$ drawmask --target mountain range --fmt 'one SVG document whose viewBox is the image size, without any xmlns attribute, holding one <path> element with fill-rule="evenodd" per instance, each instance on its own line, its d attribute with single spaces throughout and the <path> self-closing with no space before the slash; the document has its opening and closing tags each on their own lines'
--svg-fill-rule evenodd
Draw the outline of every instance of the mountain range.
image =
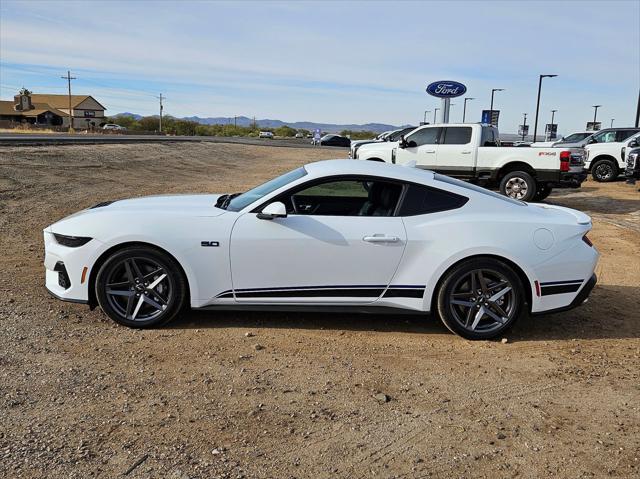
<svg viewBox="0 0 640 479">
<path fill-rule="evenodd" d="M 335 133 L 345 130 L 360 131 L 370 131 L 380 133 L 385 131 L 398 129 L 409 125 L 398 126 L 381 123 L 353 124 L 343 124 L 319 123 L 307 121 L 293 122 L 289 122 L 273 119 L 257 119 L 256 122 L 259 128 L 277 128 L 285 125 L 297 129 L 304 129 L 312 131 L 319 129 L 324 132 Z M 191 116 L 180 118 L 181 119 L 191 121 L 206 125 L 223 124 L 236 124 L 239 126 L 247 127 L 252 125 L 254 120 L 246 116 L 230 117 L 205 117 Z M 125 112 L 113 116 L 128 116 L 138 120 L 143 116 L 134 113 Z"/>
</svg>

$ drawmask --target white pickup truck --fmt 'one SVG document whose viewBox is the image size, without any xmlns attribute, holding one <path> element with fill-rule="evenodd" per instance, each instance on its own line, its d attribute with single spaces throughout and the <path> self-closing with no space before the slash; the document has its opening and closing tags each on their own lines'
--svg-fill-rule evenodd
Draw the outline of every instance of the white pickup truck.
<svg viewBox="0 0 640 479">
<path fill-rule="evenodd" d="M 501 193 L 507 196 L 526 201 L 545 199 L 554 187 L 579 187 L 586 178 L 587 174 L 584 168 L 584 149 L 501 147 L 497 128 L 484 124 L 434 124 L 418 128 L 397 142 L 373 143 L 362 145 L 356 152 L 355 159 L 405 164 L 415 161 L 415 167 L 428 169 L 490 187 L 498 187 Z"/>
<path fill-rule="evenodd" d="M 591 143 L 585 146 L 586 154 L 586 160 L 585 167 L 591 172 L 593 179 L 599 182 L 607 182 L 614 181 L 620 174 L 624 173 L 626 166 L 626 154 L 631 150 L 640 146 L 640 133 L 637 133 L 632 136 L 621 141 L 606 141 L 597 142 Z"/>
</svg>

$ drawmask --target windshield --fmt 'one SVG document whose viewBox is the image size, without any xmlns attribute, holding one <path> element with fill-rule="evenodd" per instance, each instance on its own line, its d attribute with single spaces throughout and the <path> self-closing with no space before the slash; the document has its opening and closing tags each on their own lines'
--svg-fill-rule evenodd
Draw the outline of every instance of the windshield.
<svg viewBox="0 0 640 479">
<path fill-rule="evenodd" d="M 232 211 L 239 211 L 256 201 L 284 186 L 305 176 L 307 173 L 303 166 L 298 169 L 291 171 L 271 180 L 233 198 L 229 201 L 225 209 Z"/>
<path fill-rule="evenodd" d="M 594 133 L 574 133 L 562 139 L 563 142 L 579 142 L 592 135 Z"/>
</svg>

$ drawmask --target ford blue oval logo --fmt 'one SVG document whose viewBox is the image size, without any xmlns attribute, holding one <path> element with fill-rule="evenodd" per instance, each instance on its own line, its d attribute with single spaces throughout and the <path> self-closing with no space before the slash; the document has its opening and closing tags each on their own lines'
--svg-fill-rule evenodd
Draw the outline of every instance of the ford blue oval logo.
<svg viewBox="0 0 640 479">
<path fill-rule="evenodd" d="M 458 97 L 466 93 L 466 86 L 458 82 L 452 81 L 437 81 L 439 82 L 434 82 L 428 85 L 426 89 L 427 93 L 433 96 L 441 98 L 451 98 Z"/>
</svg>

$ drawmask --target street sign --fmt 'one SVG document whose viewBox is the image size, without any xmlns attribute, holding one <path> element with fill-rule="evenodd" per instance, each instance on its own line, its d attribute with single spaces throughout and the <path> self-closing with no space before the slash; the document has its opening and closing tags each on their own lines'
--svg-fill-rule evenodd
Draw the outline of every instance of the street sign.
<svg viewBox="0 0 640 479">
<path fill-rule="evenodd" d="M 545 133 L 547 140 L 553 140 L 557 138 L 557 124 L 546 124 L 545 131 Z"/>
<path fill-rule="evenodd" d="M 467 90 L 466 86 L 458 82 L 454 81 L 438 81 L 432 83 L 427 86 L 426 91 L 429 95 L 434 96 L 440 98 L 452 98 L 461 96 L 465 94 Z"/>
<path fill-rule="evenodd" d="M 519 125 L 518 134 L 520 136 L 527 136 L 529 132 L 529 125 Z"/>
<path fill-rule="evenodd" d="M 490 124 L 495 127 L 499 126 L 498 125 L 499 116 L 500 112 L 499 110 L 483 110 L 482 113 L 482 118 L 481 122 L 486 124 Z"/>
<path fill-rule="evenodd" d="M 586 126 L 586 130 L 589 131 L 597 131 L 601 129 L 601 122 L 587 122 Z"/>
</svg>

